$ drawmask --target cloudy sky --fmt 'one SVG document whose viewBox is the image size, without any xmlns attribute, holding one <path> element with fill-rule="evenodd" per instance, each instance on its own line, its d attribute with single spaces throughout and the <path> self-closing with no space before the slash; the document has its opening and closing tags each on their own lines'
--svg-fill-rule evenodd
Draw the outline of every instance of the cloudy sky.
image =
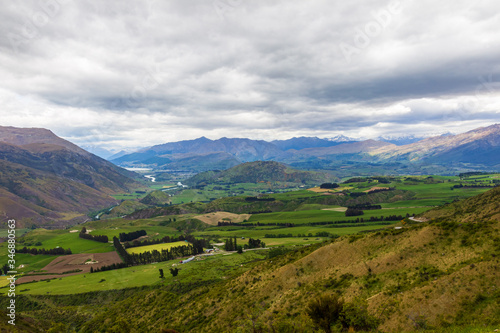
<svg viewBox="0 0 500 333">
<path fill-rule="evenodd" d="M 43 127 L 81 146 L 97 146 L 112 150 L 138 147 L 205 136 L 214 139 L 226 136 L 268 140 L 304 136 L 332 137 L 339 134 L 359 138 L 375 138 L 379 136 L 428 135 L 448 132 L 457 133 L 500 122 L 500 4 L 497 0 L 388 1 L 384 0 L 337 1 L 327 0 L 184 0 L 114 1 L 39 0 L 35 1 L 4 1 L 0 10 L 0 126 Z"/>
</svg>

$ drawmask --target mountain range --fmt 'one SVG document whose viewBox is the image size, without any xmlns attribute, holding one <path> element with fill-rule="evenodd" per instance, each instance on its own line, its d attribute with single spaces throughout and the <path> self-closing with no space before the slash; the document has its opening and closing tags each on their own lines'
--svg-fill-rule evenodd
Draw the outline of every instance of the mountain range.
<svg viewBox="0 0 500 333">
<path fill-rule="evenodd" d="M 483 170 L 496 171 L 500 170 L 500 124 L 479 128 L 462 134 L 437 136 L 423 139 L 410 136 L 399 140 L 394 138 L 375 140 L 354 141 L 345 137 L 338 137 L 334 139 L 322 139 L 314 137 L 302 137 L 285 140 L 276 140 L 271 142 L 238 138 L 222 138 L 214 141 L 204 137 L 196 139 L 162 144 L 140 150 L 111 160 L 115 164 L 125 167 L 147 167 L 163 170 L 168 169 L 185 170 L 196 172 L 218 169 L 226 169 L 242 163 L 260 160 L 267 161 L 276 161 L 286 163 L 297 168 L 334 170 L 346 163 L 392 165 L 391 171 L 406 173 L 413 169 L 418 173 L 425 169 L 437 173 L 454 173 L 466 170 Z"/>
<path fill-rule="evenodd" d="M 99 207 L 103 208 L 116 203 L 111 194 L 127 192 L 132 188 L 140 186 L 133 178 L 136 174 L 121 168 L 76 146 L 70 142 L 58 137 L 47 129 L 29 128 L 0 127 L 0 222 L 5 222 L 9 219 L 16 219 L 20 226 L 28 227 L 33 225 L 51 227 L 60 227 L 86 219 L 85 214 Z"/>
</svg>

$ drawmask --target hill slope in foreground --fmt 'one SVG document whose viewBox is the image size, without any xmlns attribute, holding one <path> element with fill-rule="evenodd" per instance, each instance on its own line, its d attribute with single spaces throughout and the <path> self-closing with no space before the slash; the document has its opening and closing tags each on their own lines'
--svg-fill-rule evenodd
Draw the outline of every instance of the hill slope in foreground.
<svg viewBox="0 0 500 333">
<path fill-rule="evenodd" d="M 103 208 L 117 202 L 109 194 L 128 191 L 130 187 L 139 186 L 132 178 L 134 174 L 118 167 L 109 162 L 89 153 L 73 144 L 58 137 L 48 130 L 7 127 L 0 127 L 0 222 L 4 222 L 8 219 L 15 219 L 19 222 L 18 227 L 31 225 L 51 227 L 60 227 L 73 222 L 69 221 L 98 208 Z"/>
<path fill-rule="evenodd" d="M 252 268 L 233 278 L 197 283 L 179 276 L 155 287 L 65 296 L 17 296 L 20 314 L 38 318 L 42 326 L 51 321 L 61 323 L 82 332 L 110 331 L 131 332 L 152 332 L 166 327 L 182 332 L 318 332 L 319 327 L 308 313 L 311 305 L 328 299 L 327 295 L 338 295 L 344 302 L 341 319 L 331 318 L 331 324 L 352 326 L 356 331 L 369 327 L 376 327 L 383 332 L 399 332 L 430 329 L 449 331 L 458 326 L 493 327 L 500 324 L 500 240 L 498 219 L 476 219 L 486 207 L 493 217 L 500 212 L 500 207 L 494 203 L 500 200 L 500 189 L 495 189 L 455 204 L 457 214 L 451 217 L 436 210 L 433 215 L 437 222 L 421 223 L 407 221 L 401 229 L 385 229 L 374 233 L 345 236 L 326 243 L 301 248 L 259 263 L 249 263 Z M 324 308 L 316 306 L 316 314 L 326 319 Z M 466 212 L 458 213 L 463 207 Z"/>
</svg>

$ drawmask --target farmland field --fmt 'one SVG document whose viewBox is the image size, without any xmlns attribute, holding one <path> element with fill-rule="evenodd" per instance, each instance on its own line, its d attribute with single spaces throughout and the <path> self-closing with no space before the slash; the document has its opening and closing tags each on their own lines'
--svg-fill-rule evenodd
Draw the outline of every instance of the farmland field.
<svg viewBox="0 0 500 333">
<path fill-rule="evenodd" d="M 136 253 L 141 253 L 149 251 L 151 252 L 154 250 L 160 251 L 163 250 L 167 250 L 173 247 L 188 245 L 190 244 L 186 241 L 177 241 L 179 242 L 165 243 L 157 244 L 138 247 L 135 247 L 127 249 L 127 252 L 131 254 Z"/>
<path fill-rule="evenodd" d="M 389 187 L 411 193 L 401 199 L 391 197 L 391 192 L 385 192 L 390 200 L 375 203 L 381 205 L 382 209 L 365 210 L 362 216 L 345 217 L 346 206 L 328 204 L 329 196 L 302 188 L 274 189 L 275 193 L 269 193 L 269 184 L 236 184 L 220 186 L 207 185 L 204 190 L 189 189 L 178 192 L 174 196 L 181 201 L 212 200 L 216 197 L 240 195 L 223 201 L 230 208 L 237 212 L 249 202 L 241 198 L 261 195 L 283 203 L 283 211 L 242 215 L 229 212 L 223 214 L 233 217 L 232 222 L 242 221 L 234 225 L 220 226 L 215 225 L 222 213 L 191 213 L 136 219 L 114 218 L 84 223 L 91 235 L 106 235 L 110 240 L 120 234 L 144 229 L 148 233 L 144 239 L 157 239 L 167 236 L 176 237 L 187 232 L 196 237 L 209 237 L 213 243 L 236 237 L 237 245 L 247 245 L 249 238 L 260 239 L 269 247 L 283 246 L 288 247 L 300 246 L 322 242 L 330 236 L 340 236 L 401 226 L 400 221 L 368 221 L 372 217 L 402 216 L 419 214 L 439 204 L 458 200 L 484 192 L 491 188 L 471 186 L 491 186 L 493 179 L 498 179 L 499 175 L 482 175 L 463 179 L 456 177 L 438 177 L 418 176 L 390 178 L 390 183 L 379 184 L 375 179 L 343 184 L 340 189 L 348 189 L 347 195 L 353 192 L 364 192 L 375 187 Z M 113 271 L 62 277 L 62 279 L 26 284 L 32 293 L 70 293 L 70 288 L 62 281 L 69 281 L 79 286 L 85 285 L 85 281 L 96 284 L 99 291 L 151 284 L 163 282 L 155 279 L 158 267 L 166 269 L 179 260 L 153 265 L 137 266 Z M 24 236 L 18 238 L 18 247 L 51 248 L 61 247 L 65 249 L 70 248 L 74 254 L 106 253 L 115 250 L 111 243 L 103 243 L 79 238 L 78 234 L 83 225 L 78 225 L 68 230 L 48 230 L 42 229 L 28 230 Z M 17 253 L 16 266 L 25 265 L 17 270 L 21 273 L 39 272 L 58 256 L 25 254 Z M 159 250 L 187 244 L 183 241 L 171 243 L 129 248 L 128 253 L 141 253 L 146 251 Z M 211 256 L 202 262 L 217 262 L 222 266 L 239 257 L 224 256 L 224 264 Z M 0 263 L 7 260 L 6 243 L 0 243 Z M 205 217 L 211 217 L 209 225 L 200 221 L 196 217 L 203 221 Z M 202 211 L 204 203 L 196 203 L 197 210 Z M 167 276 L 163 283 L 167 283 L 171 277 Z M 245 252 L 243 259 L 252 255 Z M 195 278 L 207 279 L 214 275 Z M 182 266 L 184 272 L 192 269 Z M 266 256 L 263 251 L 259 258 Z M 88 286 L 88 291 L 96 289 Z M 164 185 L 154 184 L 158 188 Z M 334 223 L 341 221 L 348 223 Z"/>
<path fill-rule="evenodd" d="M 184 264 L 179 264 L 179 259 L 164 262 L 89 274 L 82 274 L 62 277 L 46 281 L 35 282 L 22 284 L 17 287 L 19 294 L 74 294 L 76 290 L 79 293 L 137 287 L 145 285 L 165 284 L 166 285 L 180 282 L 184 283 L 224 279 L 234 275 L 242 273 L 252 267 L 255 262 L 265 259 L 267 251 L 249 251 L 242 254 L 203 256 L 194 261 Z M 173 278 L 168 269 L 176 264 L 180 271 L 177 277 Z M 165 279 L 159 279 L 159 269 L 163 269 L 165 273 Z M 1 295 L 6 292 L 8 288 L 4 287 L 0 289 Z"/>
</svg>

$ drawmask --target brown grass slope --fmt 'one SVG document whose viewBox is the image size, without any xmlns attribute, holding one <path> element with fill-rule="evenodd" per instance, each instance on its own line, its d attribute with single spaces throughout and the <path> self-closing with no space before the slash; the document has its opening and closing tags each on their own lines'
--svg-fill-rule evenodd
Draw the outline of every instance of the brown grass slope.
<svg viewBox="0 0 500 333">
<path fill-rule="evenodd" d="M 5 127 L 0 127 L 0 215 L 1 223 L 13 218 L 19 221 L 19 226 L 41 225 L 46 226 L 61 227 L 77 216 L 87 213 L 92 210 L 106 207 L 115 203 L 110 194 L 127 192 L 131 188 L 139 185 L 131 178 L 134 174 L 119 168 L 108 162 L 77 147 L 45 130 L 34 131 L 21 129 L 9 130 L 4 134 Z M 39 142 L 46 137 L 50 143 Z"/>
<path fill-rule="evenodd" d="M 212 294 L 212 300 L 217 300 L 217 305 L 211 308 L 209 302 L 200 302 L 194 312 L 199 311 L 205 315 L 217 313 L 217 319 L 203 331 L 217 330 L 233 331 L 239 326 L 249 326 L 253 320 L 268 331 L 272 331 L 274 323 L 284 323 L 289 319 L 304 325 L 304 329 L 313 325 L 304 310 L 312 299 L 324 293 L 339 293 L 349 302 L 366 303 L 371 314 L 383 320 L 379 328 L 383 331 L 408 331 L 429 326 L 440 327 L 453 323 L 487 322 L 498 316 L 498 287 L 500 270 L 497 257 L 493 257 L 493 241 L 488 236 L 490 232 L 498 233 L 498 226 L 489 226 L 477 234 L 473 244 L 461 246 L 461 237 L 466 237 L 468 230 L 455 230 L 450 243 L 445 240 L 450 237 L 439 227 L 428 226 L 399 234 L 389 232 L 370 235 L 353 242 L 348 238 L 323 247 L 296 261 L 292 255 L 260 266 L 232 281 L 224 288 L 229 291 L 226 295 Z M 479 298 L 482 308 L 469 310 L 471 302 L 476 302 Z M 495 294 L 495 299 L 491 300 L 485 296 Z M 180 318 L 190 319 L 179 313 Z"/>
<path fill-rule="evenodd" d="M 451 325 L 500 325 L 500 278 L 498 223 L 479 222 L 461 225 L 449 223 L 435 225 L 420 224 L 405 230 L 388 230 L 370 234 L 347 236 L 320 247 L 303 248 L 257 265 L 238 277 L 174 296 L 162 289 L 141 293 L 132 299 L 116 303 L 87 323 L 83 332 L 104 328 L 106 319 L 126 312 L 128 324 L 136 329 L 130 332 L 152 331 L 164 327 L 176 328 L 179 332 L 319 332 L 306 313 L 307 304 L 321 295 L 338 293 L 347 302 L 367 307 L 369 313 L 380 321 L 379 329 L 384 332 L 403 332 L 430 328 L 445 329 Z"/>
</svg>

